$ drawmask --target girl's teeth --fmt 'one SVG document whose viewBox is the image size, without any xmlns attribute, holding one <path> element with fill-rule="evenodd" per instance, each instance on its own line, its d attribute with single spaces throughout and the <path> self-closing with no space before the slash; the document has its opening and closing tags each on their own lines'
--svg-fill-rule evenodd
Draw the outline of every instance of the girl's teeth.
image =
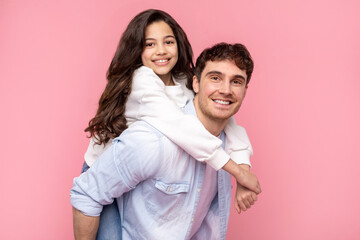
<svg viewBox="0 0 360 240">
<path fill-rule="evenodd" d="M 167 60 L 158 60 L 155 62 L 160 62 L 161 63 L 169 61 Z"/>
</svg>

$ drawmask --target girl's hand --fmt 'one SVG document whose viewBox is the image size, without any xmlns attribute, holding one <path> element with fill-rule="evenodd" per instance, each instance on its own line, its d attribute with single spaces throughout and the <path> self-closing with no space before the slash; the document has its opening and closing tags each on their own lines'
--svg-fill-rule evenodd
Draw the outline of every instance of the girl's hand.
<svg viewBox="0 0 360 240">
<path fill-rule="evenodd" d="M 260 194 L 261 193 L 261 189 L 260 184 L 255 174 L 251 172 L 249 166 L 243 164 L 237 165 L 231 158 L 222 168 L 233 176 L 234 176 L 238 183 L 239 183 L 244 187 L 255 192 L 256 194 Z"/>
<path fill-rule="evenodd" d="M 242 186 L 256 193 L 256 194 L 260 194 L 261 193 L 261 189 L 260 184 L 255 174 L 251 172 L 248 170 L 246 170 L 239 165 L 240 173 L 236 177 L 237 182 Z"/>
</svg>

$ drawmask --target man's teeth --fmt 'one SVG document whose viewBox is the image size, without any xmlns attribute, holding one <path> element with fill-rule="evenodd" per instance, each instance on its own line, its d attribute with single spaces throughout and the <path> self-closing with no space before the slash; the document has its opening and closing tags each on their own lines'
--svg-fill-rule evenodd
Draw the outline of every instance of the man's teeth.
<svg viewBox="0 0 360 240">
<path fill-rule="evenodd" d="M 215 102 L 221 104 L 225 105 L 229 105 L 231 103 L 229 101 L 215 100 L 214 99 Z"/>
<path fill-rule="evenodd" d="M 165 60 L 157 60 L 154 62 L 165 63 L 163 62 L 168 62 L 168 59 L 163 59 Z"/>
</svg>

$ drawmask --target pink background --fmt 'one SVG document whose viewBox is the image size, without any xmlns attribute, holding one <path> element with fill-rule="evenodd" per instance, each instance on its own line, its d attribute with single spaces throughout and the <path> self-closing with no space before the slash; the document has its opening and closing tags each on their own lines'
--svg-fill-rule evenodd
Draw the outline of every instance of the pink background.
<svg viewBox="0 0 360 240">
<path fill-rule="evenodd" d="M 246 128 L 254 146 L 253 171 L 260 177 L 263 192 L 252 209 L 238 216 L 232 208 L 228 239 L 254 239 L 295 240 L 336 239 L 349 240 L 360 239 L 360 140 L 360 72 L 359 68 L 360 50 L 360 3 L 354 0 L 332 1 L 325 0 L 225 1 L 202 0 L 196 1 L 147 1 L 143 0 L 121 1 L 116 0 L 102 1 L 68 0 L 58 1 L 36 0 L 30 1 L 0 0 L 0 7 L 0 123 L 2 127 L 0 181 L 1 192 L 0 239 L 72 239 L 72 219 L 69 193 L 73 178 L 79 174 L 88 141 L 83 130 L 96 111 L 98 99 L 105 85 L 105 73 L 113 55 L 121 34 L 132 17 L 140 11 L 150 8 L 160 8 L 170 13 L 187 32 L 197 57 L 202 49 L 220 41 L 244 43 L 253 55 L 256 65 L 244 105 L 237 117 L 238 122 Z"/>
</svg>

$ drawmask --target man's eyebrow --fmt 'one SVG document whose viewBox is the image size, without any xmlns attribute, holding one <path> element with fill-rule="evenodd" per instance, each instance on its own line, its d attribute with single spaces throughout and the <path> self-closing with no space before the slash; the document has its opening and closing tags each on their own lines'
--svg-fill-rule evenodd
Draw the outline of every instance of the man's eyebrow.
<svg viewBox="0 0 360 240">
<path fill-rule="evenodd" d="M 211 71 L 205 74 L 207 75 L 204 76 L 212 75 L 210 74 L 224 75 L 223 73 L 219 71 L 214 70 L 212 71 Z M 239 78 L 245 80 L 246 80 L 244 76 L 242 75 L 235 75 L 231 78 Z"/>
<path fill-rule="evenodd" d="M 214 71 L 207 72 L 205 76 L 211 75 L 212 74 L 223 75 L 223 73 L 219 71 L 213 70 Z"/>
<path fill-rule="evenodd" d="M 242 75 L 234 75 L 234 78 L 240 78 L 244 80 L 246 80 L 244 76 Z"/>
</svg>

